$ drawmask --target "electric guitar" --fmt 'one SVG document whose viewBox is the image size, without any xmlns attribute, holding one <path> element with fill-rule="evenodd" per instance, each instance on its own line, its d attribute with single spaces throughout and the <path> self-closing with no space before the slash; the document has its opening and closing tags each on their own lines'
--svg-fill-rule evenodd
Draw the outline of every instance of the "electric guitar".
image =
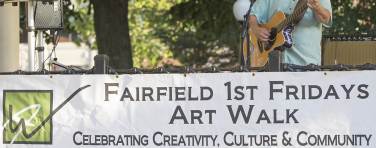
<svg viewBox="0 0 376 148">
<path fill-rule="evenodd" d="M 301 0 L 303 4 L 299 5 L 299 1 L 292 15 L 286 16 L 284 12 L 278 11 L 273 15 L 268 23 L 259 26 L 266 28 L 270 31 L 269 41 L 265 42 L 258 40 L 255 34 L 251 31 L 249 32 L 250 36 L 250 41 L 252 49 L 251 47 L 251 67 L 261 67 L 265 66 L 268 62 L 269 58 L 269 53 L 278 47 L 282 46 L 287 48 L 291 48 L 293 43 L 292 38 L 292 32 L 294 29 L 295 24 L 299 22 L 302 18 L 308 7 L 306 0 Z M 244 53 L 244 48 L 243 51 Z"/>
</svg>

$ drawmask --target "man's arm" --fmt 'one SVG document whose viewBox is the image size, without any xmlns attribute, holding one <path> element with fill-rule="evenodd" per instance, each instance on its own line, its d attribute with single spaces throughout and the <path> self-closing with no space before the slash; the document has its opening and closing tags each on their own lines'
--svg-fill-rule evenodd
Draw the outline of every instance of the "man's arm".
<svg viewBox="0 0 376 148">
<path fill-rule="evenodd" d="M 262 41 L 265 42 L 269 40 L 270 33 L 269 32 L 266 28 L 260 27 L 257 20 L 257 17 L 253 15 L 251 15 L 249 21 L 251 31 L 253 31 L 257 38 Z"/>
<path fill-rule="evenodd" d="M 308 0 L 308 7 L 312 9 L 314 13 L 316 20 L 320 22 L 320 23 L 327 24 L 331 21 L 331 16 L 332 18 L 330 11 L 324 8 L 322 4 L 321 6 L 320 0 Z"/>
</svg>

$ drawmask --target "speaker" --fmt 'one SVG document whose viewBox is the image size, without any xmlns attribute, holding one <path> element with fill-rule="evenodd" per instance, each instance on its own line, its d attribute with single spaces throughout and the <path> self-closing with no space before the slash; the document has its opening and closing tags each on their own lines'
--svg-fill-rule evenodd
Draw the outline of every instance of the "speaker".
<svg viewBox="0 0 376 148">
<path fill-rule="evenodd" d="M 63 5 L 62 0 L 37 0 L 36 3 L 35 8 L 34 6 L 35 11 L 34 15 L 35 27 L 36 30 L 40 30 L 59 29 L 63 29 Z"/>
</svg>

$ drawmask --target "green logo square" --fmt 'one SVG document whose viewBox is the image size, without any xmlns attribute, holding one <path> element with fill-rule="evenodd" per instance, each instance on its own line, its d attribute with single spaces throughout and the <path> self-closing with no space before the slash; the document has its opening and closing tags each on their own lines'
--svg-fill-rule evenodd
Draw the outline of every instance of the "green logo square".
<svg viewBox="0 0 376 148">
<path fill-rule="evenodd" d="M 4 127 L 3 134 L 3 144 L 52 144 L 52 118 L 51 114 L 52 110 L 53 96 L 52 90 L 5 90 L 3 93 L 3 123 Z"/>
</svg>

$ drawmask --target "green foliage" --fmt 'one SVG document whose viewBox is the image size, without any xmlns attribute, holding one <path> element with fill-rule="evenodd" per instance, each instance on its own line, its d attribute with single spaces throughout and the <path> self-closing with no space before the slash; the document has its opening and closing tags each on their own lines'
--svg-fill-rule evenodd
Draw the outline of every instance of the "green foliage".
<svg viewBox="0 0 376 148">
<path fill-rule="evenodd" d="M 130 0 L 129 3 L 129 20 L 130 32 L 133 49 L 133 60 L 136 67 L 153 67 L 160 66 L 167 63 L 160 63 L 166 61 L 172 57 L 172 53 L 169 48 L 158 36 L 158 30 L 168 29 L 172 29 L 175 27 L 168 24 L 167 20 L 171 18 L 171 15 L 165 15 L 168 10 L 173 6 L 179 3 L 179 0 L 157 0 L 159 1 L 151 0 Z"/>
<path fill-rule="evenodd" d="M 169 21 L 170 25 L 174 25 L 176 27 L 172 29 L 161 30 L 160 36 L 173 50 L 174 56 L 180 59 L 185 63 L 191 65 L 205 65 L 209 66 L 216 63 L 216 66 L 230 65 L 237 62 L 237 58 L 240 39 L 240 26 L 235 19 L 233 15 L 232 8 L 234 1 L 232 0 L 189 0 L 174 6 L 169 12 L 173 17 Z"/>
<path fill-rule="evenodd" d="M 76 37 L 75 37 L 73 41 L 79 45 L 83 43 L 87 45 L 91 48 L 96 49 L 95 37 L 94 24 L 93 16 L 93 12 L 91 8 L 89 0 L 71 0 L 73 1 L 66 0 L 66 5 L 64 5 L 64 23 L 66 31 L 74 34 L 78 36 Z"/>
<path fill-rule="evenodd" d="M 167 23 L 167 19 L 172 16 L 165 16 L 166 12 L 173 6 L 181 2 L 180 0 L 161 0 L 157 1 L 151 0 L 129 0 L 129 23 L 131 39 L 131 43 L 133 47 L 133 59 L 135 67 L 155 67 L 164 64 L 171 64 L 175 65 L 180 63 L 179 62 L 167 63 L 171 61 L 172 53 L 169 48 L 161 39 L 157 37 L 157 31 L 166 28 L 174 28 Z M 73 40 L 78 44 L 84 43 L 88 45 L 92 48 L 96 49 L 93 13 L 89 0 L 73 0 L 68 2 L 65 6 L 65 16 L 64 20 L 67 32 L 69 32 L 79 35 Z M 161 62 L 165 61 L 165 63 Z"/>
<path fill-rule="evenodd" d="M 373 31 L 375 30 L 376 18 L 374 17 L 376 14 L 376 0 L 336 0 L 334 1 L 332 0 L 333 14 L 333 21 L 334 23 L 331 29 L 330 29 L 332 33 L 346 33 L 350 34 L 356 32 L 368 32 Z"/>
</svg>

